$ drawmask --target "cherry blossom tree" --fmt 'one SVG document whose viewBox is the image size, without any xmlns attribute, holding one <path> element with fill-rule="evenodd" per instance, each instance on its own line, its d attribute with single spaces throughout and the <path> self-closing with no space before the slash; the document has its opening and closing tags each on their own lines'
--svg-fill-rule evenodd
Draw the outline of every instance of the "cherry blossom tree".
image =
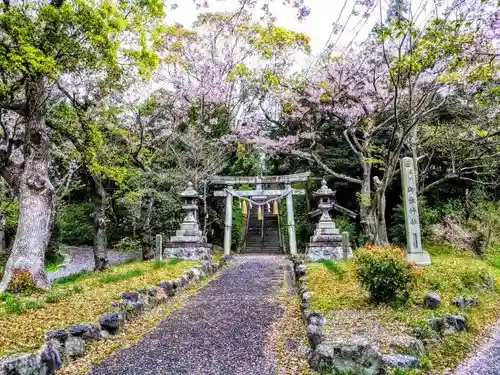
<svg viewBox="0 0 500 375">
<path fill-rule="evenodd" d="M 428 156 L 419 152 L 419 127 L 427 121 L 445 104 L 451 92 L 462 85 L 464 80 L 470 83 L 481 72 L 487 71 L 479 81 L 492 82 L 486 93 L 495 91 L 494 83 L 497 72 L 494 59 L 477 58 L 476 53 L 487 56 L 493 43 L 477 43 L 478 38 L 483 41 L 490 30 L 487 26 L 477 28 L 473 26 L 477 13 L 470 11 L 472 1 L 461 7 L 457 5 L 419 27 L 402 8 L 391 17 L 378 25 L 367 41 L 339 55 L 324 55 L 318 66 L 309 72 L 280 83 L 269 95 L 280 105 L 279 117 L 272 116 L 268 108 L 262 107 L 268 128 L 295 129 L 284 137 L 268 139 L 262 142 L 271 149 L 289 152 L 315 163 L 334 178 L 359 186 L 358 200 L 364 233 L 370 242 L 387 243 L 385 216 L 385 196 L 387 189 L 399 172 L 398 165 L 401 156 L 408 154 L 413 155 L 416 168 Z M 320 156 L 321 145 L 318 137 L 328 123 L 338 123 L 343 129 L 340 135 L 359 163 L 357 175 L 347 175 L 333 167 L 335 162 Z M 489 8 L 490 15 L 494 19 L 497 9 Z M 460 82 L 456 76 L 467 77 Z M 402 2 L 396 2 L 394 12 Z"/>
</svg>

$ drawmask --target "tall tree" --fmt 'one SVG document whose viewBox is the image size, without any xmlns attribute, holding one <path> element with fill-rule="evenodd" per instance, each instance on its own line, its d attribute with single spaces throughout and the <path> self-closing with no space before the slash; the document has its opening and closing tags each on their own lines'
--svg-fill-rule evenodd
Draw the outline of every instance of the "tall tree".
<svg viewBox="0 0 500 375">
<path fill-rule="evenodd" d="M 475 29 L 470 27 L 474 15 L 464 11 L 464 17 L 452 17 L 453 12 L 464 8 L 460 7 L 436 16 L 419 28 L 411 15 L 407 17 L 409 10 L 403 6 L 404 2 L 396 1 L 390 17 L 375 28 L 373 34 L 360 46 L 338 55 L 324 55 L 321 63 L 310 72 L 283 83 L 272 93 L 281 106 L 280 118 L 274 117 L 264 110 L 264 115 L 271 125 L 285 130 L 291 122 L 299 124 L 294 131 L 283 134 L 288 136 L 273 140 L 270 147 L 291 152 L 316 164 L 335 179 L 359 186 L 358 200 L 361 222 L 366 238 L 372 242 L 387 242 L 385 211 L 387 189 L 398 175 L 398 162 L 404 154 L 413 153 L 416 167 L 423 156 L 415 151 L 419 126 L 430 120 L 446 101 L 449 93 L 458 83 L 448 78 L 454 76 L 458 70 L 477 68 L 477 59 L 468 57 L 477 47 L 476 38 L 481 38 L 488 30 L 484 28 Z M 354 174 L 347 174 L 338 169 L 334 160 L 321 156 L 325 150 L 319 139 L 322 132 L 331 128 L 331 123 L 337 123 L 343 128 L 340 134 L 351 153 L 358 160 L 358 167 Z"/>
<path fill-rule="evenodd" d="M 163 16 L 163 1 L 136 1 L 128 2 L 65 0 L 32 2 L 3 2 L 0 17 L 0 66 L 2 70 L 1 78 L 0 107 L 7 110 L 15 111 L 22 119 L 22 132 L 24 136 L 16 143 L 11 134 L 4 134 L 5 151 L 3 155 L 3 177 L 15 190 L 19 198 L 20 211 L 18 228 L 12 251 L 7 263 L 0 290 L 7 289 L 14 270 L 28 270 L 34 284 L 41 288 L 48 288 L 49 284 L 44 269 L 44 255 L 50 235 L 50 220 L 54 196 L 54 189 L 49 177 L 51 133 L 46 120 L 48 106 L 51 102 L 55 86 L 62 75 L 78 72 L 97 73 L 109 77 L 120 73 L 122 62 L 129 60 L 137 63 L 143 71 L 158 59 L 148 48 L 149 21 Z M 14 148 L 21 142 L 22 147 Z"/>
</svg>

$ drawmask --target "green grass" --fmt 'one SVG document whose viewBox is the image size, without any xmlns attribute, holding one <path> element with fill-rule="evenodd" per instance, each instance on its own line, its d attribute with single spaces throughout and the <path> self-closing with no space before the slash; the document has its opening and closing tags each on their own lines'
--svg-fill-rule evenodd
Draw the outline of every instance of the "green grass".
<svg viewBox="0 0 500 375">
<path fill-rule="evenodd" d="M 102 283 L 113 283 L 118 281 L 125 280 L 137 277 L 143 275 L 144 271 L 138 268 L 134 269 L 132 269 L 127 271 L 123 273 L 112 274 L 106 275 L 102 277 L 100 279 Z"/>
<path fill-rule="evenodd" d="M 45 293 L 38 293 L 29 297 L 12 295 L 7 293 L 0 293 L 0 357 L 8 353 L 27 352 L 37 350 L 44 342 L 44 332 L 51 329 L 59 329 L 78 322 L 95 322 L 105 311 L 110 311 L 112 302 L 119 301 L 121 292 L 128 291 L 134 291 L 146 287 L 156 286 L 162 281 L 175 279 L 181 276 L 184 271 L 200 263 L 195 261 L 185 261 L 159 269 L 153 269 L 153 262 L 136 262 L 119 265 L 100 272 L 88 272 L 65 278 L 58 283 L 53 284 L 51 290 Z"/>
<path fill-rule="evenodd" d="M 181 262 L 182 260 L 178 258 L 173 258 L 166 261 L 162 261 L 156 260 L 153 262 L 152 268 L 155 269 L 160 269 L 171 266 L 174 266 Z"/>
<path fill-rule="evenodd" d="M 43 299 L 45 303 L 53 303 L 58 302 L 76 293 L 79 293 L 83 291 L 83 287 L 79 285 L 75 285 L 71 287 L 66 289 L 64 289 L 51 291 L 46 294 Z"/>
<path fill-rule="evenodd" d="M 49 263 L 45 264 L 45 269 L 47 272 L 51 272 L 55 271 L 61 267 L 63 263 L 64 259 L 61 255 L 60 259 L 53 261 Z"/>
<path fill-rule="evenodd" d="M 23 308 L 21 300 L 17 297 L 13 296 L 7 296 L 7 297 L 4 301 L 4 308 L 7 314 L 17 314 L 22 312 Z"/>
<path fill-rule="evenodd" d="M 416 277 L 416 287 L 411 294 L 410 303 L 403 307 L 393 307 L 382 304 L 377 306 L 370 304 L 367 293 L 359 284 L 352 259 L 336 265 L 332 262 L 309 263 L 306 277 L 308 286 L 312 293 L 311 309 L 319 310 L 328 315 L 329 311 L 339 309 L 351 309 L 364 310 L 376 313 L 382 324 L 397 323 L 412 327 L 426 326 L 426 319 L 446 313 L 466 314 L 469 325 L 468 332 L 446 336 L 441 345 L 429 349 L 422 360 L 426 367 L 420 373 L 440 374 L 445 368 L 453 368 L 470 350 L 476 337 L 500 317 L 500 269 L 495 267 L 490 258 L 483 260 L 477 258 L 473 254 L 455 250 L 447 246 L 428 246 L 428 250 L 432 255 L 432 265 L 418 269 Z M 435 290 L 440 294 L 442 302 L 440 307 L 436 310 L 425 309 L 414 303 L 421 300 L 429 290 Z M 462 312 L 459 308 L 451 304 L 453 298 L 460 295 L 465 296 L 478 296 L 479 304 Z M 485 277 L 488 273 L 496 279 L 493 290 L 485 287 Z M 344 269 L 344 277 L 340 279 L 337 273 L 338 268 Z"/>
<path fill-rule="evenodd" d="M 341 279 L 343 278 L 346 272 L 345 270 L 340 263 L 335 261 L 329 260 L 321 260 L 320 263 L 321 263 L 331 272 L 335 274 Z"/>
<path fill-rule="evenodd" d="M 494 267 L 498 269 L 500 269 L 500 255 L 495 255 L 497 256 L 494 256 L 489 259 L 489 263 Z"/>
<path fill-rule="evenodd" d="M 44 305 L 45 304 L 41 301 L 37 299 L 31 299 L 25 301 L 23 307 L 24 310 L 37 309 L 42 308 Z"/>
<path fill-rule="evenodd" d="M 53 284 L 58 285 L 72 283 L 90 274 L 88 271 L 81 271 L 81 272 L 71 275 L 59 278 L 60 279 L 55 280 Z"/>
<path fill-rule="evenodd" d="M 55 303 L 63 300 L 76 293 L 79 293 L 83 291 L 83 287 L 79 285 L 75 285 L 69 288 L 59 289 L 52 290 L 45 294 L 42 294 L 36 297 L 17 296 L 6 293 L 2 300 L 4 303 L 4 309 L 7 314 L 20 314 L 27 310 L 34 310 L 43 308 L 46 303 Z"/>
</svg>

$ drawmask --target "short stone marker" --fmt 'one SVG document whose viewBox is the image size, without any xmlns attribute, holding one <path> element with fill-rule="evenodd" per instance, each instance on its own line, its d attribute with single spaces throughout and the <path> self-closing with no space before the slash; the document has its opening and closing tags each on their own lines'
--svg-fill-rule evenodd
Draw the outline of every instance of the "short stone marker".
<svg viewBox="0 0 500 375">
<path fill-rule="evenodd" d="M 401 159 L 401 176 L 403 191 L 404 214 L 407 239 L 407 260 L 413 262 L 418 265 L 431 265 L 431 260 L 430 255 L 422 248 L 421 235 L 419 220 L 418 205 L 416 183 L 416 178 L 414 169 L 413 160 L 411 157 L 406 157 Z"/>
<path fill-rule="evenodd" d="M 156 247 L 155 248 L 155 260 L 160 261 L 163 259 L 163 251 L 162 246 L 163 248 L 162 241 L 162 236 L 161 234 L 157 234 L 155 238 Z"/>
</svg>

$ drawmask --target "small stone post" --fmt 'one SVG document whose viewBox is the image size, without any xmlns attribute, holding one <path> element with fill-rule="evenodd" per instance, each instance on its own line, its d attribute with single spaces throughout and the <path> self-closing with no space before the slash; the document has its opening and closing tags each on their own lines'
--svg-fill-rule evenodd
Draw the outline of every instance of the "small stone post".
<svg viewBox="0 0 500 375">
<path fill-rule="evenodd" d="M 157 234 L 155 238 L 156 247 L 155 256 L 155 260 L 157 260 L 159 261 L 163 260 L 163 253 L 162 236 L 161 234 Z"/>
<path fill-rule="evenodd" d="M 411 157 L 406 157 L 401 159 L 401 175 L 403 191 L 404 214 L 407 239 L 407 260 L 413 262 L 418 265 L 427 265 L 431 264 L 431 259 L 429 254 L 422 248 L 421 235 L 419 220 L 418 204 L 416 184 L 416 178 L 414 169 L 413 160 Z"/>
<path fill-rule="evenodd" d="M 296 241 L 295 224 L 294 218 L 293 201 L 293 196 L 291 192 L 287 194 L 286 199 L 287 213 L 288 229 L 289 237 L 290 255 L 297 255 Z M 286 184 L 286 189 L 291 189 L 291 184 Z"/>
<path fill-rule="evenodd" d="M 233 195 L 228 192 L 226 196 L 226 201 L 225 222 L 224 245 L 224 255 L 230 255 L 231 249 L 232 237 L 231 239 L 232 229 L 232 217 Z M 227 190 L 233 190 L 233 185 L 229 184 L 227 186 Z"/>
<path fill-rule="evenodd" d="M 350 258 L 353 256 L 351 247 L 350 246 L 349 232 L 343 232 L 341 233 L 342 237 L 343 259 L 345 260 Z"/>
</svg>

